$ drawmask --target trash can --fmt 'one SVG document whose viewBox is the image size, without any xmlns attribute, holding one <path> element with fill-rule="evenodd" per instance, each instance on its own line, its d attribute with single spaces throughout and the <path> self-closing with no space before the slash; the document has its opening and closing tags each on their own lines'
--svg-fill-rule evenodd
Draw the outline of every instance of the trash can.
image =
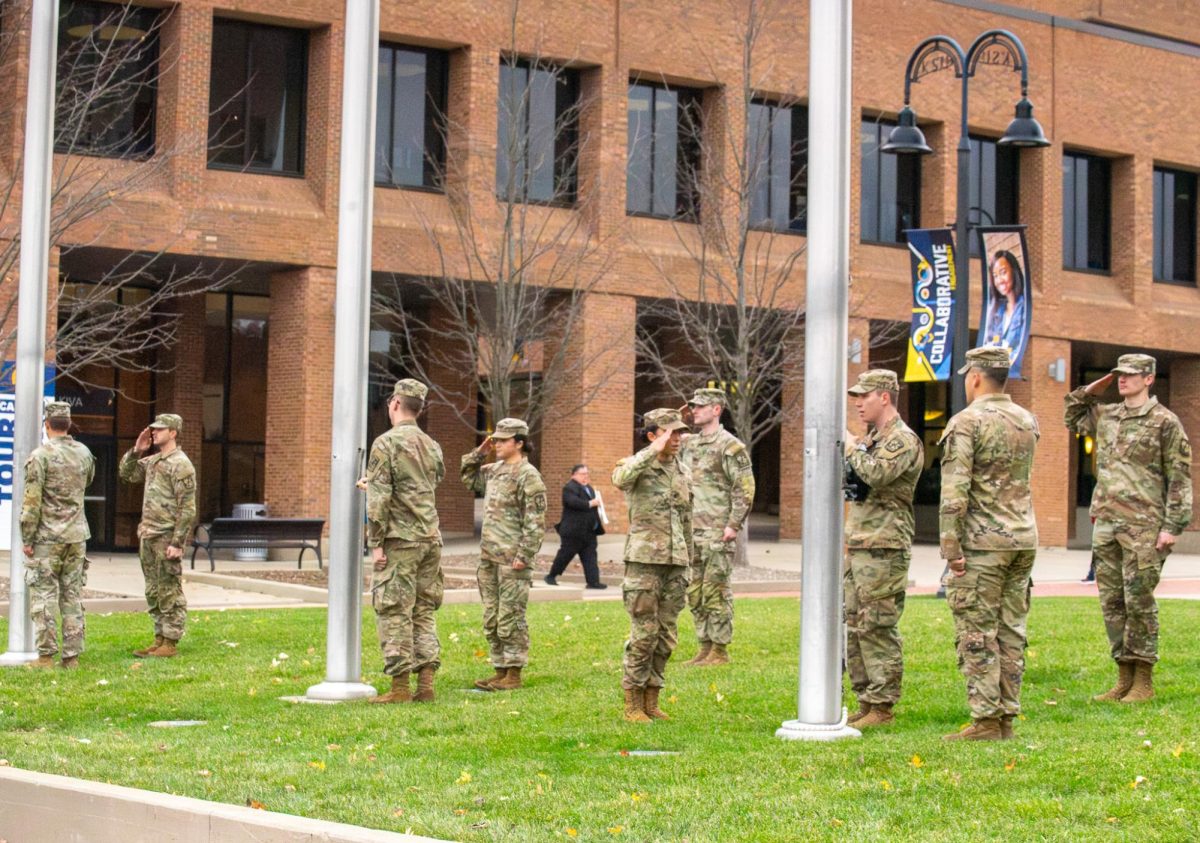
<svg viewBox="0 0 1200 843">
<path fill-rule="evenodd" d="M 250 540 L 245 545 L 234 548 L 234 559 L 238 561 L 265 561 L 268 557 L 268 550 L 265 541 L 256 541 Z M 234 504 L 232 516 L 236 518 L 246 518 L 250 519 L 267 517 L 267 506 L 261 503 Z"/>
</svg>

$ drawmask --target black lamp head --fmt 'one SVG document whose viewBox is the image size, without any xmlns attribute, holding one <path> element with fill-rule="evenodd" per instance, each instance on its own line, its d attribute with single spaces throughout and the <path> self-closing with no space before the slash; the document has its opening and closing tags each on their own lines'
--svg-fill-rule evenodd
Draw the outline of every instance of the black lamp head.
<svg viewBox="0 0 1200 843">
<path fill-rule="evenodd" d="M 1004 136 L 997 142 L 1001 145 L 1020 147 L 1045 147 L 1051 145 L 1037 120 L 1032 117 L 1033 107 L 1028 98 L 1024 97 L 1016 104 L 1015 117 L 1009 125 Z"/>
<path fill-rule="evenodd" d="M 927 144 L 923 133 L 916 124 L 916 114 L 907 104 L 899 114 L 898 123 L 891 131 L 887 141 L 880 149 L 884 152 L 895 154 L 929 154 L 933 151 Z"/>
</svg>

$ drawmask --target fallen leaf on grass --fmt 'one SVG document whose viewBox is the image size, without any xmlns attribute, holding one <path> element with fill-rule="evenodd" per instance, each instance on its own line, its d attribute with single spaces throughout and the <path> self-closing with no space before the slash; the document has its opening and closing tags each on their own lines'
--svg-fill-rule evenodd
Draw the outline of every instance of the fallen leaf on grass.
<svg viewBox="0 0 1200 843">
<path fill-rule="evenodd" d="M 1151 748 L 1153 743 L 1149 740 L 1145 740 L 1143 743 L 1143 747 L 1147 749 Z"/>
<path fill-rule="evenodd" d="M 465 815 L 467 813 L 467 809 L 461 808 L 457 808 L 459 809 L 454 809 L 454 814 L 461 816 Z"/>
<path fill-rule="evenodd" d="M 1184 746 L 1181 742 L 1173 749 L 1171 753 L 1173 757 L 1178 758 L 1182 755 Z"/>
<path fill-rule="evenodd" d="M 837 828 L 844 825 L 843 821 L 837 818 L 833 818 L 830 822 L 831 827 Z"/>
<path fill-rule="evenodd" d="M 211 777 L 212 773 L 206 769 L 196 771 L 196 774 L 202 777 Z"/>
<path fill-rule="evenodd" d="M 470 783 L 472 780 L 472 776 L 467 770 L 462 770 L 458 778 L 455 783 L 459 785 Z"/>
<path fill-rule="evenodd" d="M 482 659 L 486 656 L 486 652 L 481 649 L 476 649 L 473 654 L 474 658 L 478 659 Z"/>
<path fill-rule="evenodd" d="M 1057 688 L 1052 689 L 1057 693 L 1062 694 L 1066 694 L 1066 690 L 1061 688 Z"/>
<path fill-rule="evenodd" d="M 331 743 L 327 745 L 327 750 L 332 751 L 337 751 L 341 749 L 341 744 Z"/>
<path fill-rule="evenodd" d="M 673 694 L 668 697 L 668 703 L 674 704 L 678 702 L 678 695 Z"/>
<path fill-rule="evenodd" d="M 265 804 L 255 799 L 248 798 L 246 802 L 247 807 L 257 810 L 266 810 Z"/>
<path fill-rule="evenodd" d="M 106 679 L 101 679 L 95 684 L 98 686 L 107 686 L 110 682 Z"/>
<path fill-rule="evenodd" d="M 647 794 L 643 792 L 635 792 L 630 795 L 631 802 L 635 804 L 646 799 L 647 798 Z"/>
<path fill-rule="evenodd" d="M 1135 777 L 1135 780 L 1130 783 L 1129 788 L 1135 790 L 1142 784 L 1146 781 L 1144 777 L 1140 775 Z"/>
<path fill-rule="evenodd" d="M 629 757 L 630 753 L 627 749 L 623 749 L 619 751 L 620 756 L 625 757 Z"/>
<path fill-rule="evenodd" d="M 1004 767 L 1007 772 L 1013 771 L 1017 765 L 1017 761 L 1015 758 L 1005 763 Z"/>
<path fill-rule="evenodd" d="M 1046 699 L 1048 700 L 1044 700 L 1044 703 L 1049 706 L 1057 706 L 1057 701 L 1052 699 Z"/>
<path fill-rule="evenodd" d="M 403 816 L 405 814 L 405 810 L 401 808 L 398 808 L 393 811 L 393 816 L 398 818 Z"/>
<path fill-rule="evenodd" d="M 296 787 L 292 784 L 285 784 L 284 787 L 285 791 L 290 792 L 296 792 Z"/>
<path fill-rule="evenodd" d="M 578 836 L 578 831 L 574 828 L 568 828 L 564 831 L 568 836 L 573 838 Z"/>
<path fill-rule="evenodd" d="M 891 791 L 893 788 L 892 784 L 887 780 L 882 780 L 880 783 L 881 788 L 885 791 Z"/>
<path fill-rule="evenodd" d="M 624 829 L 622 825 L 616 825 L 618 826 L 609 827 L 608 832 L 613 835 L 617 835 L 623 832 Z"/>
<path fill-rule="evenodd" d="M 129 666 L 129 670 L 133 671 L 142 669 L 142 662 L 134 662 Z"/>
<path fill-rule="evenodd" d="M 910 765 L 915 768 L 920 768 L 924 766 L 924 762 L 918 754 L 914 754 L 910 760 Z"/>
<path fill-rule="evenodd" d="M 252 697 L 257 695 L 257 689 L 255 688 L 252 688 L 248 689 L 248 696 Z"/>
<path fill-rule="evenodd" d="M 489 827 L 489 821 L 485 820 L 482 820 L 472 824 L 471 828 L 476 829 L 481 829 Z"/>
<path fill-rule="evenodd" d="M 320 760 L 314 760 L 307 763 L 309 767 L 320 771 L 324 771 L 326 769 L 326 765 L 324 761 Z"/>
</svg>

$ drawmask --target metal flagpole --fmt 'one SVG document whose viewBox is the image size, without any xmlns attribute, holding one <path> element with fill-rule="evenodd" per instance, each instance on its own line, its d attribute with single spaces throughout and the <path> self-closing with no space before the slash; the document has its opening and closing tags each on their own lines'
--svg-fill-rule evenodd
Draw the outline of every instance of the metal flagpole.
<svg viewBox="0 0 1200 843">
<path fill-rule="evenodd" d="M 309 700 L 351 700 L 373 695 L 376 689 L 361 682 L 361 611 L 363 535 L 363 500 L 355 485 L 360 468 L 358 454 L 366 439 L 367 378 L 372 241 L 377 67 L 379 32 L 379 0 L 346 0 L 341 137 L 338 247 L 336 284 L 330 515 L 330 563 L 326 679 L 307 690 Z"/>
<path fill-rule="evenodd" d="M 20 513 L 24 482 L 24 462 L 40 441 L 45 370 L 45 348 L 48 283 L 51 171 L 55 95 L 58 0 L 33 0 L 30 16 L 30 45 L 24 145 L 21 236 L 19 261 L 18 314 L 15 379 L 15 420 L 13 440 L 12 525 L 10 540 L 10 554 L 8 650 L 0 658 L 0 665 L 18 665 L 37 659 L 24 576 L 24 560 L 20 529 Z"/>
<path fill-rule="evenodd" d="M 830 740 L 861 735 L 847 724 L 841 697 L 842 606 L 841 567 L 843 539 L 842 438 L 845 427 L 849 255 L 851 120 L 851 0 L 810 0 L 808 187 L 809 191 L 805 339 L 803 553 L 798 718 L 784 722 L 775 735 L 786 740 Z"/>
</svg>

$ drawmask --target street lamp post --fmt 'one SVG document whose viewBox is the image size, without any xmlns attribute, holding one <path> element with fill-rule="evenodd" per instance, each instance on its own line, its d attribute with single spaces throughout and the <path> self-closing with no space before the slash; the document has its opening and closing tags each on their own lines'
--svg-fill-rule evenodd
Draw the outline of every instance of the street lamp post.
<svg viewBox="0 0 1200 843">
<path fill-rule="evenodd" d="M 980 34 L 965 53 L 954 39 L 944 35 L 931 36 L 922 41 L 910 56 L 905 73 L 904 106 L 899 115 L 898 123 L 881 149 L 892 154 L 929 154 L 933 151 L 927 144 L 910 104 L 912 84 L 919 82 L 924 75 L 950 68 L 961 81 L 960 135 L 957 148 L 957 191 L 955 225 L 955 311 L 952 346 L 953 369 L 950 408 L 953 415 L 966 407 L 964 376 L 958 373 L 964 363 L 969 341 L 969 235 L 970 185 L 969 178 L 970 144 L 968 128 L 968 86 L 980 64 L 1006 66 L 1020 73 L 1021 98 L 1015 108 L 1015 116 L 998 145 L 1017 147 L 1044 147 L 1049 145 L 1041 126 L 1032 116 L 1033 106 L 1027 96 L 1028 80 L 1028 58 L 1023 44 L 1016 35 L 1006 30 L 994 29 Z"/>
</svg>

